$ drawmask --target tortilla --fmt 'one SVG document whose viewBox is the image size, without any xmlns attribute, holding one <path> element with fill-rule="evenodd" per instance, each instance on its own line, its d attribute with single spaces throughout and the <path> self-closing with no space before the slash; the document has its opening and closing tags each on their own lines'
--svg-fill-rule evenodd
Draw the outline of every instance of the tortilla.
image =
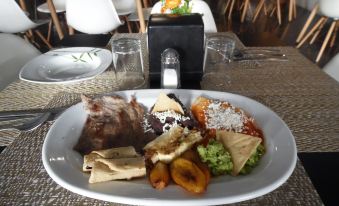
<svg viewBox="0 0 339 206">
<path fill-rule="evenodd" d="M 106 159 L 100 158 L 96 160 L 96 162 L 100 162 L 108 166 L 110 170 L 120 172 L 125 172 L 126 170 L 137 169 L 145 168 L 145 165 L 143 157 L 133 157 L 135 158 L 130 158 L 112 159 Z"/>
<path fill-rule="evenodd" d="M 184 114 L 184 112 L 180 104 L 174 100 L 168 97 L 165 93 L 161 92 L 157 98 L 156 102 L 153 108 L 151 113 L 160 112 L 170 110 L 174 110 L 174 111 L 179 113 Z"/>
<path fill-rule="evenodd" d="M 129 146 L 128 147 L 124 147 L 114 148 L 103 150 L 97 151 L 93 151 L 89 154 L 84 156 L 83 171 L 87 172 L 91 171 L 95 161 L 100 158 L 109 159 L 126 158 L 133 157 L 137 157 L 141 155 L 137 154 L 134 148 L 135 147 Z"/>
<path fill-rule="evenodd" d="M 145 175 L 146 175 L 146 169 L 145 167 L 141 168 L 130 169 L 123 172 L 122 172 L 111 170 L 109 166 L 101 162 L 95 162 L 93 166 L 89 180 L 89 183 L 96 183 L 114 180 L 125 179 L 129 179 L 137 177 L 141 177 Z"/>
<path fill-rule="evenodd" d="M 230 153 L 231 157 L 232 157 L 233 167 L 232 175 L 238 175 L 241 170 L 244 166 L 247 161 L 256 150 L 256 149 L 259 145 L 263 139 L 256 137 L 239 133 L 230 132 L 222 130 L 218 130 L 217 132 L 216 130 L 216 139 L 221 142 L 224 146 Z"/>
</svg>

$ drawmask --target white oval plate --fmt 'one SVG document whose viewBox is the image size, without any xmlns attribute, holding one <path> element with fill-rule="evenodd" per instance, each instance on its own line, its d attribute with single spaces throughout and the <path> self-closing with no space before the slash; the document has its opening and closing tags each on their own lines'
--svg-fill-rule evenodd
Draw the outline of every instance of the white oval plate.
<svg viewBox="0 0 339 206">
<path fill-rule="evenodd" d="M 261 104 L 251 99 L 241 96 L 233 94 L 213 91 L 193 90 L 134 90 L 130 91 L 124 91 L 115 93 L 129 99 L 132 95 L 136 95 L 137 101 L 149 108 L 154 104 L 160 91 L 168 93 L 172 92 L 176 94 L 185 105 L 189 106 L 194 99 L 201 95 L 208 97 L 229 101 L 236 106 L 242 108 L 254 117 L 258 126 L 263 130 L 265 141 L 266 152 L 260 161 L 259 165 L 248 175 L 235 177 L 229 176 L 221 176 L 212 179 L 205 193 L 201 195 L 195 195 L 185 191 L 177 185 L 172 184 L 160 191 L 153 188 L 151 186 L 146 178 L 129 181 L 112 181 L 103 183 L 91 184 L 88 183 L 89 175 L 81 171 L 83 159 L 80 154 L 73 150 L 73 146 L 76 144 L 81 133 L 87 116 L 84 111 L 82 103 L 76 105 L 71 107 L 62 114 L 51 127 L 44 142 L 42 152 L 42 158 L 45 169 L 53 180 L 63 187 L 73 192 L 96 199 L 127 204 L 150 205 L 211 205 L 232 203 L 246 200 L 261 196 L 272 191 L 277 188 L 287 180 L 295 168 L 297 156 L 297 151 L 295 141 L 291 132 L 287 126 L 273 111 Z"/>
<path fill-rule="evenodd" d="M 19 78 L 26 81 L 38 83 L 52 84 L 59 83 L 68 83 L 91 79 L 105 71 L 112 62 L 112 55 L 110 51 L 105 49 L 88 47 L 73 47 L 69 48 L 64 48 L 50 51 L 39 56 L 33 59 L 24 65 L 19 74 Z"/>
</svg>

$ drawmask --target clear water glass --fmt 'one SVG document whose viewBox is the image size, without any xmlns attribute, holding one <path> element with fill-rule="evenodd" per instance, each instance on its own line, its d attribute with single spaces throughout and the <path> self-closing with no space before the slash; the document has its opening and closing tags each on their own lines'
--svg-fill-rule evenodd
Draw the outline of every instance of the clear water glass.
<svg viewBox="0 0 339 206">
<path fill-rule="evenodd" d="M 142 53 L 141 48 L 141 44 L 140 40 L 131 38 L 122 38 L 113 41 L 112 46 L 113 64 L 117 82 L 118 82 L 120 91 L 121 90 L 135 89 L 142 88 L 145 84 L 145 78 L 144 73 Z"/>
<path fill-rule="evenodd" d="M 221 65 L 225 66 L 232 61 L 233 55 L 235 48 L 235 41 L 231 38 L 224 36 L 215 36 L 207 39 L 206 41 L 204 57 L 204 73 L 214 72 L 214 68 L 219 66 Z"/>
</svg>

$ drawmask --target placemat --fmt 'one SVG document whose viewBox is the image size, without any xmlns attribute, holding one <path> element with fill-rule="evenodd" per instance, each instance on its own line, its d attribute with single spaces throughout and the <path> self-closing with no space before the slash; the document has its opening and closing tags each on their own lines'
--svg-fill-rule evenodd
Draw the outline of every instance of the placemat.
<svg viewBox="0 0 339 206">
<path fill-rule="evenodd" d="M 335 99 L 338 95 L 338 89 L 329 92 L 329 87 L 337 86 L 332 80 L 320 73 L 319 69 L 314 66 L 291 48 L 281 48 L 286 50 L 292 60 L 284 66 L 280 64 L 261 62 L 244 62 L 237 68 L 231 68 L 212 79 L 204 78 L 202 82 L 202 88 L 208 90 L 216 90 L 237 93 L 253 98 L 272 108 L 276 112 L 286 121 L 296 137 L 299 150 L 312 151 L 315 147 L 315 143 L 305 140 L 311 136 L 310 128 L 316 126 L 314 135 L 319 137 L 316 129 L 323 129 L 322 124 L 323 119 L 338 118 L 337 113 L 331 113 L 337 106 Z M 0 201 L 5 205 L 9 204 L 14 205 L 43 205 L 47 204 L 60 205 L 121 205 L 100 201 L 75 194 L 59 186 L 48 175 L 42 166 L 41 155 L 42 145 L 46 134 L 52 123 L 48 122 L 32 132 L 22 132 L 0 155 L 1 168 L 0 173 Z M 0 110 L 11 110 L 62 106 L 71 104 L 78 101 L 80 92 L 92 95 L 114 91 L 118 88 L 112 78 L 111 70 L 91 80 L 77 83 L 77 85 L 40 85 L 19 81 L 12 84 L 4 91 L 0 93 Z M 299 160 L 296 168 L 289 180 L 275 191 L 261 197 L 239 203 L 234 205 L 321 205 L 322 203 Z M 327 142 L 321 144 L 319 140 L 318 150 L 336 150 Z M 317 106 L 316 97 L 331 97 L 328 104 L 322 102 Z M 320 75 L 318 83 L 313 83 L 312 73 Z M 304 67 L 300 64 L 293 58 L 297 58 L 305 62 Z M 333 140 L 333 136 L 326 133 L 328 141 Z M 243 70 L 247 71 L 248 75 L 241 75 Z M 324 128 L 334 129 L 333 124 Z M 225 82 L 226 76 L 230 76 L 229 81 Z M 328 110 L 323 109 L 323 106 L 330 106 Z M 298 121 L 294 121 L 293 114 Z M 283 84 L 280 88 L 278 82 Z M 306 70 L 309 66 L 311 71 Z M 312 122 L 306 124 L 307 120 Z M 328 112 L 323 115 L 323 111 Z M 337 130 L 333 130 L 337 135 Z M 309 95 L 312 99 L 308 99 Z"/>
<path fill-rule="evenodd" d="M 289 61 L 257 61 L 258 65 L 255 67 L 245 67 L 234 63 L 220 68 L 215 68 L 216 75 L 206 75 L 201 82 L 202 89 L 207 90 L 214 90 L 235 93 L 255 99 L 270 108 L 280 116 L 287 124 L 295 136 L 298 152 L 339 152 L 339 83 L 327 75 L 319 68 L 314 64 L 303 56 L 295 49 L 291 47 L 278 47 L 287 57 Z"/>
<path fill-rule="evenodd" d="M 48 123 L 31 133 L 23 133 L 10 145 L 0 155 L 0 165 L 3 165 L 0 169 L 0 202 L 4 205 L 70 205 L 120 205 L 122 204 L 109 203 L 85 197 L 66 190 L 57 184 L 49 177 L 42 164 L 41 155 L 42 145 L 51 123 Z M 257 198 L 239 203 L 233 205 L 323 205 L 317 193 L 300 162 L 298 160 L 296 168 L 289 180 L 273 192 Z"/>
</svg>

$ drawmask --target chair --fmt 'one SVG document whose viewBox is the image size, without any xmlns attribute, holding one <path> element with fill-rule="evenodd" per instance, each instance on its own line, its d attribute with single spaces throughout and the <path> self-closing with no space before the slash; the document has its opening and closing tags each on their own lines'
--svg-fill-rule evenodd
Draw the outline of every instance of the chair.
<svg viewBox="0 0 339 206">
<path fill-rule="evenodd" d="M 135 0 L 112 0 L 118 14 L 120 16 L 126 21 L 128 28 L 129 33 L 131 33 L 132 32 L 130 23 L 128 20 L 128 15 L 135 13 L 136 9 L 136 4 Z"/>
<path fill-rule="evenodd" d="M 335 56 L 324 66 L 323 71 L 333 78 L 339 83 L 339 54 L 338 54 Z"/>
<path fill-rule="evenodd" d="M 114 5 L 111 0 L 66 0 L 66 17 L 68 25 L 81 32 L 89 34 L 99 34 L 106 33 L 110 32 L 114 30 L 122 24 L 119 17 Z"/>
<path fill-rule="evenodd" d="M 42 41 L 48 48 L 52 48 L 51 44 L 46 39 L 37 28 L 39 26 L 48 23 L 49 20 L 41 20 L 34 22 L 29 19 L 25 13 L 14 0 L 0 0 L 0 32 L 7 33 L 22 33 L 20 32 L 34 31 Z M 34 39 L 33 32 L 28 32 L 30 33 L 26 33 L 26 37 L 30 39 L 34 43 Z"/>
<path fill-rule="evenodd" d="M 319 4 L 317 3 L 315 3 L 312 10 L 311 11 L 311 12 L 302 29 L 298 35 L 297 40 L 296 38 L 296 43 L 299 43 L 304 36 L 306 31 L 310 25 L 312 21 L 317 13 L 317 12 L 319 9 Z"/>
<path fill-rule="evenodd" d="M 199 0 L 193 0 L 191 1 L 192 7 L 192 13 L 198 13 L 202 14 L 202 18 L 204 25 L 204 29 L 205 33 L 208 33 L 217 32 L 217 29 L 214 18 L 210 9 L 207 3 L 203 1 Z M 161 13 L 161 3 L 159 0 L 153 7 L 151 11 L 151 14 Z"/>
<path fill-rule="evenodd" d="M 22 67 L 29 61 L 40 54 L 38 50 L 28 42 L 16 35 L 10 34 L 0 33 L 0 91 L 12 82 L 18 79 L 19 73 Z"/>
<path fill-rule="evenodd" d="M 312 40 L 311 38 L 310 44 L 312 44 L 318 36 L 320 32 L 324 27 L 328 19 L 333 19 L 329 29 L 327 33 L 323 43 L 320 49 L 316 58 L 315 62 L 319 62 L 323 54 L 328 43 L 330 43 L 330 47 L 333 47 L 335 43 L 336 38 L 336 34 L 338 30 L 339 24 L 339 1 L 327 0 L 319 0 L 319 9 L 322 16 L 314 25 L 307 34 L 299 43 L 296 48 L 300 48 L 313 34 Z"/>
<path fill-rule="evenodd" d="M 53 0 L 53 2 L 55 9 L 56 13 L 64 13 L 66 10 L 65 5 L 66 7 L 66 0 Z M 47 2 L 45 2 L 37 7 L 37 11 L 44 13 L 51 14 L 51 12 L 50 10 Z M 49 25 L 47 39 L 49 42 L 51 33 L 52 25 L 52 20 L 50 20 Z M 59 26 L 61 25 L 57 25 L 55 26 Z M 61 31 L 61 28 L 60 29 Z"/>
<path fill-rule="evenodd" d="M 272 7 L 270 15 L 271 16 L 276 12 L 277 17 L 279 25 L 281 25 L 282 21 L 281 6 L 281 1 L 280 0 L 272 1 L 271 0 Z M 288 20 L 289 22 L 296 18 L 297 14 L 296 4 L 296 0 L 289 0 L 289 5 Z M 261 10 L 264 9 L 265 15 L 267 14 L 266 6 L 265 1 L 267 0 L 260 0 L 255 10 L 252 22 L 255 22 Z M 247 1 L 249 0 L 245 0 Z"/>
</svg>

